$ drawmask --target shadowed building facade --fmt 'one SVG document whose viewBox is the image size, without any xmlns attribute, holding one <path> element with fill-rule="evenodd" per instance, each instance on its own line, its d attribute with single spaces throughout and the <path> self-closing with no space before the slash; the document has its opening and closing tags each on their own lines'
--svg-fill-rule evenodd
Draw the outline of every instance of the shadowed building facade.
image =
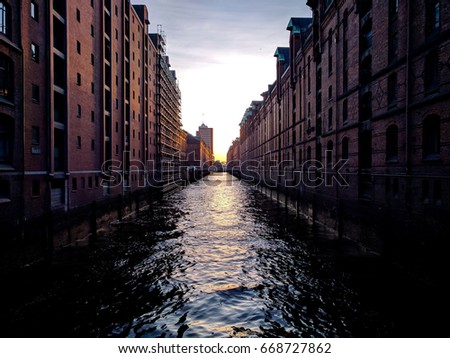
<svg viewBox="0 0 450 358">
<path fill-rule="evenodd" d="M 21 1 L 1 0 L 0 5 L 0 223 L 2 230 L 13 232 L 21 231 L 25 223 L 38 219 L 37 227 L 44 217 L 57 212 L 70 213 L 91 204 L 135 192 L 151 185 L 161 184 L 160 163 L 167 145 L 167 128 L 177 135 L 171 141 L 172 152 L 178 152 L 181 142 L 177 136 L 181 128 L 180 94 L 174 71 L 168 70 L 169 59 L 159 42 L 151 39 L 160 38 L 161 34 L 149 35 L 149 15 L 146 5 L 132 5 L 130 1 L 114 0 L 65 1 L 59 0 L 31 0 Z M 70 242 L 69 237 L 58 245 Z M 37 232 L 29 235 L 43 236 Z"/>
<path fill-rule="evenodd" d="M 376 251 L 409 259 L 419 252 L 431 259 L 439 249 L 447 247 L 445 238 L 450 231 L 447 218 L 450 213 L 450 5 L 445 1 L 408 1 L 386 0 L 334 1 L 307 1 L 312 10 L 312 18 L 293 18 L 288 22 L 289 47 L 276 49 L 276 81 L 262 94 L 263 100 L 252 102 L 241 123 L 240 160 L 257 160 L 262 167 L 254 174 L 298 204 L 303 213 Z"/>
</svg>

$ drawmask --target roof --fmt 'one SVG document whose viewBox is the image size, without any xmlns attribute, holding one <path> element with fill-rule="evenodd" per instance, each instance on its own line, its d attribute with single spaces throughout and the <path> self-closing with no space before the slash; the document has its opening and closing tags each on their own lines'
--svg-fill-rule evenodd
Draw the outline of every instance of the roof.
<svg viewBox="0 0 450 358">
<path fill-rule="evenodd" d="M 278 47 L 275 52 L 274 57 L 278 57 L 278 61 L 289 62 L 290 60 L 290 48 L 288 47 Z"/>
<path fill-rule="evenodd" d="M 300 18 L 294 17 L 292 18 L 291 18 L 286 29 L 286 30 L 291 31 L 295 34 L 301 33 L 302 32 L 306 32 L 308 29 L 312 24 L 312 18 L 308 17 L 309 18 Z"/>
</svg>

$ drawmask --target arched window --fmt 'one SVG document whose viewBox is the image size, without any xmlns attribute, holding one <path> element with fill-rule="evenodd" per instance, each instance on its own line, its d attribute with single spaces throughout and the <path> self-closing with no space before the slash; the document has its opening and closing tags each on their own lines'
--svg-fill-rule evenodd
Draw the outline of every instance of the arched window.
<svg viewBox="0 0 450 358">
<path fill-rule="evenodd" d="M 3 34 L 9 37 L 10 37 L 11 25 L 11 13 L 10 8 L 5 2 L 1 1 L 0 2 L 0 34 Z"/>
<path fill-rule="evenodd" d="M 392 125 L 387 128 L 386 135 L 386 161 L 397 161 L 398 159 L 398 128 L 396 125 Z"/>
<path fill-rule="evenodd" d="M 342 159 L 348 159 L 349 157 L 349 141 L 348 137 L 344 137 L 342 141 Z"/>
<path fill-rule="evenodd" d="M 436 160 L 440 159 L 440 117 L 436 115 L 431 115 L 426 118 L 423 123 L 423 158 L 426 160 Z"/>
<path fill-rule="evenodd" d="M 12 149 L 13 133 L 12 122 L 9 118 L 4 116 L 0 116 L 0 164 L 11 164 L 12 160 L 12 156 L 13 148 Z"/>
<path fill-rule="evenodd" d="M 0 52 L 0 96 L 7 99 L 11 101 L 13 97 L 13 71 L 14 73 L 13 62 L 7 56 Z"/>
</svg>

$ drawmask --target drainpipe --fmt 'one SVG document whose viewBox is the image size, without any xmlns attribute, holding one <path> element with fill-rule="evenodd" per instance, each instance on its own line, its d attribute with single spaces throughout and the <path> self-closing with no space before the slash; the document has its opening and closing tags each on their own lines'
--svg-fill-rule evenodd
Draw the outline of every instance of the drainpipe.
<svg viewBox="0 0 450 358">
<path fill-rule="evenodd" d="M 335 164 L 338 160 L 338 150 L 340 147 L 338 140 L 338 122 L 339 116 L 337 96 L 338 97 L 339 80 L 338 71 L 339 57 L 338 44 L 340 37 L 340 14 L 339 7 L 335 1 L 335 8 L 336 12 L 337 24 L 335 36 L 336 41 L 335 42 L 335 98 L 336 109 L 335 118 L 335 157 Z M 336 208 L 338 233 L 338 237 L 342 238 L 343 234 L 342 229 L 342 223 L 341 219 L 342 215 L 342 207 L 340 201 L 340 195 L 339 184 L 336 184 Z"/>
<path fill-rule="evenodd" d="M 335 36 L 335 75 L 335 102 L 336 106 L 335 121 L 335 160 L 335 164 L 338 159 L 338 147 L 339 149 L 338 140 L 338 123 L 339 113 L 338 109 L 337 102 L 339 83 L 338 69 L 339 59 L 338 42 L 340 38 L 340 16 L 339 7 L 335 1 L 336 16 L 337 20 L 337 24 Z M 337 198 L 339 198 L 339 185 L 337 185 L 336 194 Z"/>
<path fill-rule="evenodd" d="M 21 96 L 22 132 L 22 141 L 21 145 L 22 149 L 22 171 L 21 175 L 22 179 L 22 193 L 20 201 L 20 210 L 19 217 L 18 221 L 20 234 L 23 238 L 24 234 L 25 214 L 25 200 L 24 196 L 25 192 L 25 142 L 26 138 L 25 133 L 25 100 L 24 102 L 25 94 L 25 85 L 24 70 L 25 66 L 24 45 L 22 42 L 22 22 L 23 4 L 21 1 L 19 5 L 18 27 L 18 31 L 19 35 L 18 43 L 21 48 L 22 52 L 21 61 L 22 65 L 21 72 L 21 79 L 22 83 Z"/>
<path fill-rule="evenodd" d="M 410 102 L 410 86 L 409 82 L 410 64 L 410 38 L 411 34 L 410 29 L 410 5 L 408 0 L 406 3 L 407 11 L 406 9 L 407 16 L 407 20 L 406 28 L 407 26 L 406 53 L 406 92 L 405 115 L 406 123 L 405 130 L 406 134 L 405 153 L 405 166 L 406 174 L 409 175 L 410 169 L 410 150 L 409 145 L 410 126 L 409 124 L 410 120 L 409 116 L 410 116 L 409 110 Z"/>
</svg>

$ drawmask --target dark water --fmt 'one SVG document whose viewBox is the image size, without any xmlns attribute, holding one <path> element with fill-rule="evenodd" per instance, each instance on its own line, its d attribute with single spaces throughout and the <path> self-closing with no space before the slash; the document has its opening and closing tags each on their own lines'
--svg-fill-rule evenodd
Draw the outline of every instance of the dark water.
<svg viewBox="0 0 450 358">
<path fill-rule="evenodd" d="M 340 242 L 331 234 L 299 219 L 251 187 L 237 181 L 228 174 L 215 174 L 167 197 L 149 210 L 144 210 L 134 220 L 123 223 L 111 234 L 92 247 L 65 250 L 56 259 L 53 266 L 3 279 L 2 336 L 33 337 L 358 337 L 446 336 L 449 332 L 439 324 L 446 313 L 444 300 L 432 286 L 417 283 L 403 275 L 394 267 L 376 258 L 357 255 L 350 243 Z"/>
</svg>

